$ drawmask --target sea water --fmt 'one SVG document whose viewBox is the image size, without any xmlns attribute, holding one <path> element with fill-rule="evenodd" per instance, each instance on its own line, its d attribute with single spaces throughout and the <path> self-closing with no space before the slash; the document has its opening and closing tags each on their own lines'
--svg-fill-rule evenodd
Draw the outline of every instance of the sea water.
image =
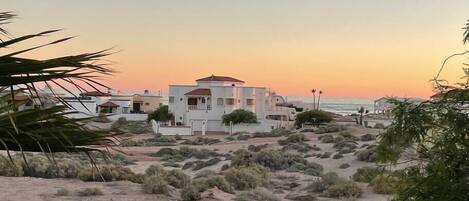
<svg viewBox="0 0 469 201">
<path fill-rule="evenodd" d="M 373 99 L 359 98 L 341 98 L 321 97 L 319 105 L 320 109 L 338 114 L 343 115 L 348 115 L 352 114 L 357 113 L 360 107 L 363 107 L 371 113 L 373 111 L 374 101 Z M 287 102 L 292 101 L 300 101 L 312 104 L 313 102 L 313 97 L 295 96 L 287 96 L 286 98 Z M 316 104 L 318 100 L 316 96 Z"/>
</svg>

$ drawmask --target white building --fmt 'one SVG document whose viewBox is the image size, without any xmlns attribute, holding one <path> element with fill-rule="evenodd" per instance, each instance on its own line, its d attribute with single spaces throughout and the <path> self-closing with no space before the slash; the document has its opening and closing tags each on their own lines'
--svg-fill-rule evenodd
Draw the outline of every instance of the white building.
<svg viewBox="0 0 469 201">
<path fill-rule="evenodd" d="M 201 131 L 205 122 L 207 131 L 223 131 L 227 129 L 222 123 L 222 115 L 228 114 L 237 109 L 242 109 L 250 111 L 256 114 L 258 121 L 262 123 L 265 119 L 268 108 L 267 105 L 273 100 L 268 100 L 268 96 L 264 87 L 252 87 L 244 86 L 245 82 L 231 77 L 219 76 L 212 75 L 207 77 L 196 80 L 196 85 L 169 85 L 169 111 L 174 114 L 176 125 L 187 126 L 191 126 L 194 131 Z"/>
</svg>

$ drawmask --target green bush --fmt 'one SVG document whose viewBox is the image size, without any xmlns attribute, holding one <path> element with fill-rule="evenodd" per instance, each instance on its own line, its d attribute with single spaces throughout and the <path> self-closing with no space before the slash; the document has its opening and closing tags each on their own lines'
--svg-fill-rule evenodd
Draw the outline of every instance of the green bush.
<svg viewBox="0 0 469 201">
<path fill-rule="evenodd" d="M 253 189 L 259 186 L 266 186 L 269 181 L 269 171 L 265 167 L 258 165 L 253 165 L 255 166 L 243 167 L 231 168 L 229 171 L 225 172 L 225 178 L 235 189 L 240 190 Z"/>
<path fill-rule="evenodd" d="M 257 118 L 255 113 L 241 109 L 237 109 L 228 114 L 223 115 L 222 120 L 223 123 L 228 126 L 230 123 L 231 121 L 233 124 L 248 123 L 257 123 Z"/>
<path fill-rule="evenodd" d="M 248 151 L 257 152 L 262 151 L 260 150 L 265 149 L 269 147 L 269 144 L 256 145 L 252 145 L 252 144 L 248 146 Z"/>
<path fill-rule="evenodd" d="M 248 134 L 238 134 L 236 139 L 239 141 L 245 141 L 250 140 L 248 139 L 252 137 Z"/>
<path fill-rule="evenodd" d="M 336 143 L 333 146 L 336 150 L 341 151 L 339 150 L 346 149 L 353 150 L 357 148 L 358 147 L 358 143 L 353 141 L 344 141 Z"/>
<path fill-rule="evenodd" d="M 324 153 L 319 157 L 324 159 L 325 158 L 331 158 L 329 157 L 333 154 L 330 152 L 324 152 Z"/>
<path fill-rule="evenodd" d="M 221 142 L 219 139 L 213 138 L 208 138 L 198 137 L 193 140 L 188 139 L 181 143 L 181 144 L 192 145 L 208 145 L 215 144 Z"/>
<path fill-rule="evenodd" d="M 287 140 L 288 143 L 299 143 L 303 142 L 308 141 L 305 136 L 304 134 L 298 133 L 297 134 L 293 134 L 288 136 L 286 140 Z"/>
<path fill-rule="evenodd" d="M 98 165 L 97 166 L 98 170 L 97 168 L 93 166 L 87 166 L 80 170 L 78 176 L 79 179 L 83 181 L 103 181 L 107 182 L 112 181 L 116 181 L 125 180 L 134 181 L 135 174 L 128 168 L 117 165 L 111 164 L 100 164 Z"/>
<path fill-rule="evenodd" d="M 382 168 L 370 167 L 366 166 L 368 167 L 364 167 L 357 169 L 357 170 L 353 175 L 352 177 L 354 181 L 360 182 L 364 182 L 368 183 L 372 181 L 375 177 L 385 172 L 384 171 Z"/>
<path fill-rule="evenodd" d="M 231 161 L 231 166 L 237 167 L 238 166 L 249 166 L 254 164 L 254 157 L 253 153 L 252 153 L 247 150 L 243 149 L 240 149 L 236 151 L 235 150 L 234 155 Z"/>
<path fill-rule="evenodd" d="M 142 185 L 143 191 L 148 194 L 167 194 L 169 190 L 169 188 L 167 182 L 163 179 L 165 178 L 155 175 L 154 175 L 144 179 L 144 181 Z"/>
<path fill-rule="evenodd" d="M 204 168 L 210 166 L 214 165 L 220 162 L 222 160 L 218 158 L 213 158 L 211 159 L 210 159 L 206 161 L 196 161 L 194 162 L 195 166 L 194 166 L 193 170 L 199 170 Z"/>
<path fill-rule="evenodd" d="M 162 177 L 162 178 L 166 175 L 166 171 L 162 166 L 158 165 L 152 165 L 148 167 L 145 171 L 145 176 L 147 177 L 151 176 L 155 176 Z"/>
<path fill-rule="evenodd" d="M 243 192 L 242 192 L 236 196 L 234 200 L 237 201 L 278 201 L 282 200 L 271 192 L 264 188 L 256 188 L 256 189 Z"/>
<path fill-rule="evenodd" d="M 103 193 L 100 188 L 95 187 L 93 188 L 86 188 L 77 192 L 79 196 L 94 196 L 103 195 Z"/>
<path fill-rule="evenodd" d="M 352 181 L 344 180 L 332 185 L 326 190 L 325 194 L 327 197 L 340 198 L 357 198 L 361 196 L 363 192 L 361 188 L 354 182 Z"/>
<path fill-rule="evenodd" d="M 315 193 L 320 193 L 325 191 L 328 187 L 328 185 L 320 178 L 315 178 L 306 188 L 307 191 Z"/>
<path fill-rule="evenodd" d="M 338 153 L 332 156 L 334 157 L 331 158 L 335 159 L 339 159 L 344 157 L 342 154 Z"/>
<path fill-rule="evenodd" d="M 183 188 L 189 185 L 190 185 L 191 181 L 190 177 L 180 170 L 175 169 L 173 170 L 167 171 L 164 175 L 164 180 L 170 185 L 176 188 Z"/>
<path fill-rule="evenodd" d="M 377 175 L 370 183 L 374 192 L 376 193 L 383 194 L 391 194 L 395 193 L 399 184 L 399 180 L 398 177 L 388 174 L 379 174 L 381 175 Z"/>
<path fill-rule="evenodd" d="M 317 134 L 328 133 L 332 133 L 341 131 L 346 130 L 346 126 L 342 125 L 340 125 L 331 123 L 320 127 L 316 130 L 313 132 Z"/>
<path fill-rule="evenodd" d="M 216 187 L 221 190 L 228 193 L 232 193 L 234 192 L 233 188 L 227 181 L 224 177 L 217 175 L 212 175 L 205 177 L 201 177 L 194 180 L 193 185 L 199 189 L 199 191 L 204 191 L 210 188 Z"/>
<path fill-rule="evenodd" d="M 286 145 L 282 148 L 282 151 L 293 150 L 295 150 L 301 153 L 305 153 L 310 151 L 311 150 L 316 150 L 320 147 L 314 147 L 306 143 L 302 143 L 304 142 L 300 143 L 290 143 Z"/>
<path fill-rule="evenodd" d="M 15 160 L 12 161 L 6 157 L 2 155 L 0 155 L 0 176 L 15 177 L 22 176 L 23 174 L 23 169 L 21 165 Z"/>
<path fill-rule="evenodd" d="M 196 187 L 192 186 L 187 186 L 181 190 L 181 197 L 183 201 L 197 201 L 202 199 L 199 191 Z"/>
<path fill-rule="evenodd" d="M 282 170 L 287 168 L 296 163 L 301 163 L 306 164 L 307 162 L 301 155 L 293 154 L 289 153 L 278 150 L 267 149 L 269 150 L 263 150 L 259 152 L 254 155 L 254 162 L 263 166 L 271 169 L 272 170 Z"/>
<path fill-rule="evenodd" d="M 319 110 L 310 110 L 312 111 L 307 111 L 300 113 L 296 115 L 295 125 L 298 127 L 300 127 L 304 124 L 310 124 L 317 125 L 330 122 L 334 119 L 332 117 L 329 113 Z"/>
<path fill-rule="evenodd" d="M 357 160 L 361 161 L 370 162 L 375 162 L 377 157 L 376 147 L 370 147 L 372 146 L 368 147 L 367 148 L 367 149 L 359 151 L 355 154 L 357 154 Z"/>
<path fill-rule="evenodd" d="M 153 120 L 163 122 L 165 122 L 173 120 L 174 116 L 173 114 L 169 112 L 169 107 L 166 105 L 162 105 L 164 106 L 161 106 L 157 109 L 149 114 L 148 117 L 148 121 Z"/>
</svg>

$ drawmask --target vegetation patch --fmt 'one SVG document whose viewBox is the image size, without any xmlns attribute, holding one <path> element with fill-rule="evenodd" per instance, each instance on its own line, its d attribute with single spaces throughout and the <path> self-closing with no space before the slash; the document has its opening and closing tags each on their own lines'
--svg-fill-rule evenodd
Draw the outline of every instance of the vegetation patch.
<svg viewBox="0 0 469 201">
<path fill-rule="evenodd" d="M 357 170 L 353 175 L 352 177 L 354 181 L 360 182 L 364 182 L 369 183 L 377 176 L 384 173 L 385 172 L 383 169 L 374 167 L 364 167 L 357 169 Z"/>
<path fill-rule="evenodd" d="M 190 145 L 210 145 L 215 144 L 221 142 L 219 139 L 211 138 L 198 137 L 193 140 L 188 139 L 181 143 L 181 144 Z"/>
<path fill-rule="evenodd" d="M 234 200 L 237 201 L 280 201 L 281 199 L 277 196 L 268 190 L 264 188 L 258 188 L 251 190 L 242 192 L 237 195 Z"/>
<path fill-rule="evenodd" d="M 103 195 L 103 193 L 100 188 L 95 187 L 93 188 L 86 188 L 82 190 L 76 192 L 80 196 L 94 196 Z"/>
<path fill-rule="evenodd" d="M 163 178 L 156 175 L 154 175 L 144 179 L 144 181 L 142 185 L 143 191 L 148 194 L 167 194 L 169 191 L 168 183 Z"/>
<path fill-rule="evenodd" d="M 258 165 L 254 165 L 247 167 L 236 167 L 232 168 L 225 173 L 225 178 L 235 189 L 240 190 L 253 189 L 259 186 L 264 186 L 268 185 L 269 179 L 270 178 L 269 174 L 269 170 L 262 166 Z"/>
</svg>

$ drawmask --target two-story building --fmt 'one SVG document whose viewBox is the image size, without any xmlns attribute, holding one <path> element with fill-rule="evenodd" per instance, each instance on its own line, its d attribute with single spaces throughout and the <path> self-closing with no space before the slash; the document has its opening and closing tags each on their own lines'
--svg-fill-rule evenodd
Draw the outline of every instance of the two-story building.
<svg viewBox="0 0 469 201">
<path fill-rule="evenodd" d="M 169 85 L 169 111 L 173 114 L 177 125 L 191 126 L 196 131 L 200 131 L 205 123 L 207 131 L 224 131 L 224 126 L 222 122 L 222 115 L 228 114 L 237 109 L 243 109 L 255 113 L 259 121 L 264 120 L 266 115 L 266 104 L 268 103 L 266 93 L 266 88 L 262 87 L 250 87 L 246 86 L 244 81 L 230 77 L 214 75 L 196 80 L 196 85 Z"/>
</svg>

